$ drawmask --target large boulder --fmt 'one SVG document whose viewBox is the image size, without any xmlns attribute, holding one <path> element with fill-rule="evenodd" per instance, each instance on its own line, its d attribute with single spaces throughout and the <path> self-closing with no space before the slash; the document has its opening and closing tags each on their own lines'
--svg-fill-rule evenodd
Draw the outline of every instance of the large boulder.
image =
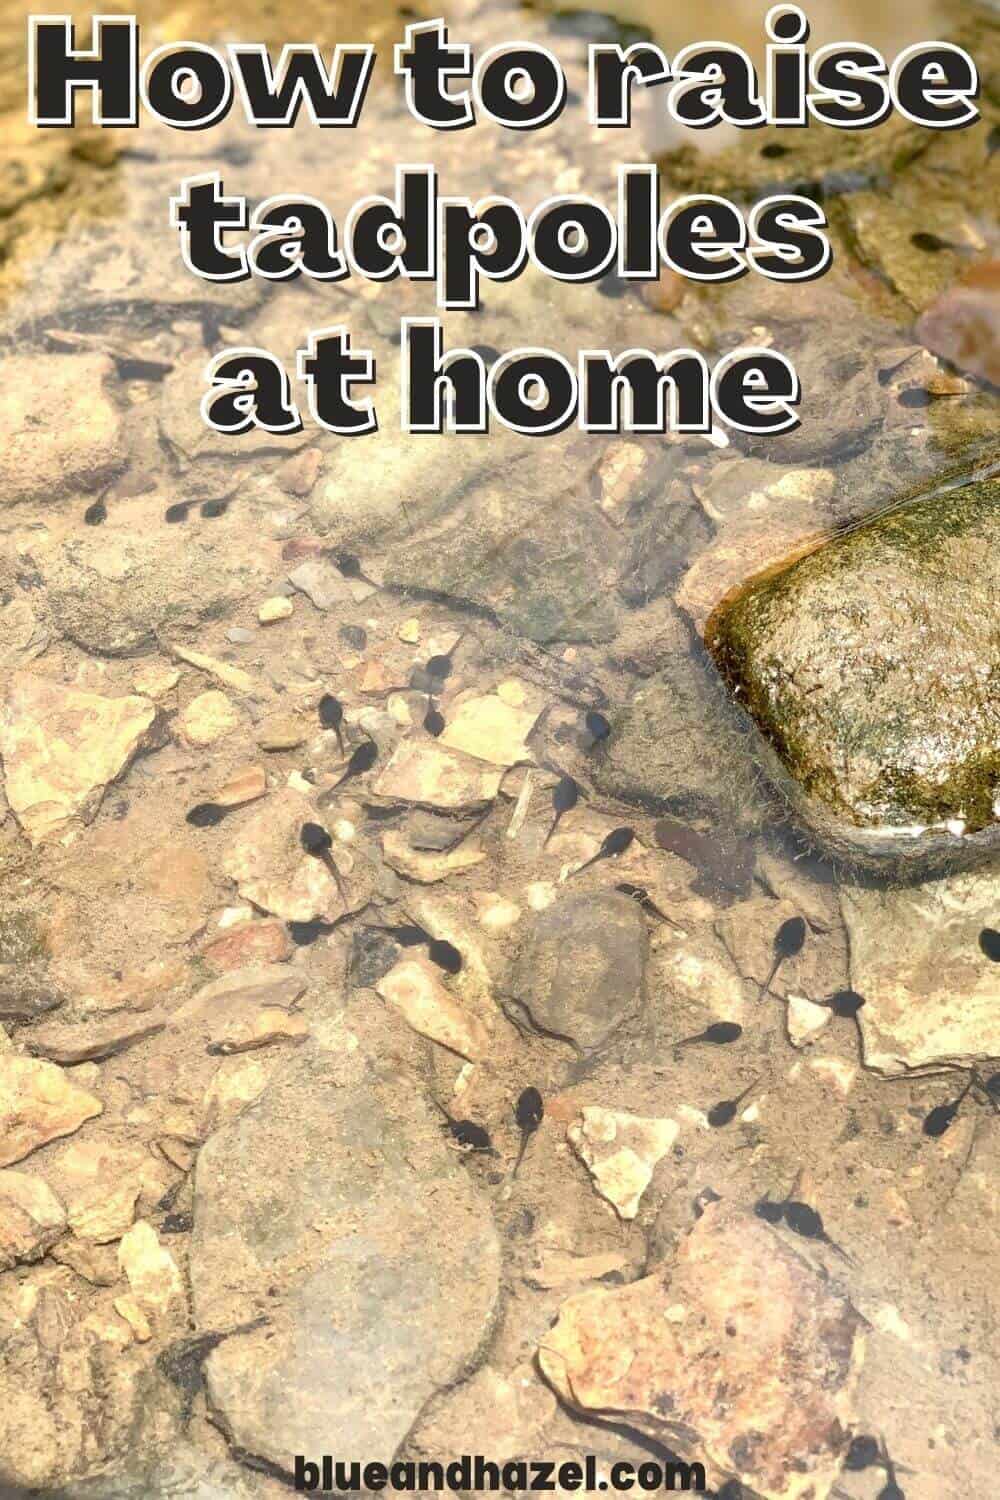
<svg viewBox="0 0 1000 1500">
<path fill-rule="evenodd" d="M 1000 479 L 990 477 L 953 488 L 943 485 L 901 501 L 797 559 L 750 582 L 709 624 L 705 637 L 725 680 L 760 728 L 762 760 L 803 820 L 834 852 L 868 865 L 892 864 L 923 872 L 969 862 L 1000 842 L 1000 700 L 996 692 L 1000 653 L 995 624 L 1000 597 Z"/>
</svg>

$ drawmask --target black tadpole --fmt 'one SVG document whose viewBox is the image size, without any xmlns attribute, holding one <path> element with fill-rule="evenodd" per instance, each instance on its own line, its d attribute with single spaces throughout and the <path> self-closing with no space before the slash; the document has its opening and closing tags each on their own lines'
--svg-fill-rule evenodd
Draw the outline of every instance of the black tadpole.
<svg viewBox="0 0 1000 1500">
<path fill-rule="evenodd" d="M 856 1017 L 860 1009 L 866 1004 L 864 997 L 852 990 L 846 989 L 834 993 L 817 1003 L 829 1009 L 837 1017 L 850 1019 Z"/>
<path fill-rule="evenodd" d="M 446 940 L 431 938 L 428 942 L 428 956 L 434 964 L 449 974 L 457 974 L 462 969 L 462 959 L 461 954 L 455 946 Z"/>
<path fill-rule="evenodd" d="M 324 728 L 331 729 L 335 732 L 341 753 L 344 753 L 344 744 L 342 734 L 342 725 L 344 714 L 344 709 L 341 701 L 331 694 L 324 694 L 318 705 L 318 711 L 321 724 Z"/>
<path fill-rule="evenodd" d="M 760 1079 L 756 1079 L 734 1098 L 721 1101 L 715 1105 L 708 1111 L 707 1118 L 708 1124 L 715 1129 L 728 1125 L 736 1116 L 739 1106 L 757 1085 Z"/>
<path fill-rule="evenodd" d="M 316 920 L 309 921 L 288 921 L 288 931 L 293 943 L 300 947 L 310 946 L 317 941 L 321 935 L 334 931 L 334 924 Z"/>
<path fill-rule="evenodd" d="M 879 1441 L 873 1434 L 857 1434 L 851 1441 L 844 1459 L 844 1469 L 853 1472 L 859 1472 L 880 1462 L 881 1455 Z"/>
<path fill-rule="evenodd" d="M 186 815 L 186 822 L 193 827 L 204 828 L 215 826 L 221 822 L 229 810 L 216 804 L 205 802 L 196 805 L 190 809 Z"/>
<path fill-rule="evenodd" d="M 373 580 L 367 577 L 363 571 L 360 561 L 357 556 L 348 552 L 335 552 L 333 556 L 333 561 L 338 569 L 345 578 L 358 580 L 377 588 Z"/>
<path fill-rule="evenodd" d="M 332 838 L 327 829 L 315 822 L 307 822 L 300 828 L 300 842 L 305 851 L 321 860 L 335 881 L 341 901 L 347 906 L 348 898 L 342 877 L 331 853 Z"/>
<path fill-rule="evenodd" d="M 466 1119 L 456 1119 L 435 1099 L 434 1102 L 444 1118 L 444 1127 L 459 1146 L 467 1150 L 494 1154 L 491 1138 L 487 1130 L 476 1122 Z"/>
<path fill-rule="evenodd" d="M 613 830 L 606 836 L 597 852 L 576 870 L 572 872 L 573 876 L 578 875 L 600 860 L 618 856 L 630 847 L 635 838 L 635 831 L 629 827 L 620 827 Z"/>
<path fill-rule="evenodd" d="M 961 1106 L 973 1086 L 976 1075 L 972 1075 L 960 1095 L 953 1100 L 932 1108 L 924 1118 L 922 1128 L 924 1134 L 936 1138 L 943 1136 L 951 1126 L 957 1116 Z"/>
<path fill-rule="evenodd" d="M 726 1045 L 736 1041 L 743 1035 L 743 1027 L 737 1023 L 729 1022 L 719 1022 L 711 1024 L 700 1032 L 683 1039 L 675 1044 L 675 1050 L 679 1050 L 684 1047 L 701 1043 L 716 1045 Z"/>
<path fill-rule="evenodd" d="M 590 710 L 585 717 L 585 725 L 588 733 L 594 743 L 601 743 L 611 735 L 611 725 L 607 718 L 596 710 Z"/>
<path fill-rule="evenodd" d="M 99 499 L 91 504 L 85 511 L 83 518 L 85 524 L 92 526 L 102 524 L 107 518 L 107 508 L 103 499 Z"/>
<path fill-rule="evenodd" d="M 343 773 L 335 783 L 323 793 L 319 800 L 321 805 L 329 801 L 334 793 L 347 781 L 370 770 L 377 760 L 378 748 L 374 741 L 366 740 L 354 750 Z"/>
<path fill-rule="evenodd" d="M 658 920 L 676 929 L 681 930 L 678 923 L 658 906 L 653 901 L 646 888 L 630 883 L 621 883 L 615 886 L 619 892 L 637 901 L 644 912 Z"/>
<path fill-rule="evenodd" d="M 797 916 L 784 921 L 776 932 L 773 942 L 773 960 L 771 968 L 759 991 L 758 1000 L 768 992 L 781 964 L 787 959 L 796 956 L 801 950 L 805 941 L 807 929 L 803 918 Z"/>
<path fill-rule="evenodd" d="M 442 733 L 445 727 L 445 719 L 438 709 L 434 705 L 433 700 L 430 700 L 428 709 L 423 721 L 423 726 L 427 732 L 436 738 Z"/>
<path fill-rule="evenodd" d="M 575 807 L 579 799 L 579 788 L 575 780 L 567 775 L 562 775 L 553 790 L 552 799 L 554 818 L 543 843 L 543 849 L 554 834 L 563 815 Z"/>
<path fill-rule="evenodd" d="M 464 638 L 464 635 L 460 635 L 448 652 L 435 654 L 428 659 L 424 666 L 425 673 L 437 682 L 442 683 L 450 676 L 452 669 L 452 657 Z"/>
<path fill-rule="evenodd" d="M 783 1200 L 760 1199 L 754 1209 L 756 1216 L 771 1224 L 778 1224 L 783 1220 L 789 1229 L 803 1238 L 816 1239 L 826 1244 L 845 1260 L 850 1257 L 827 1235 L 820 1213 L 809 1204 L 790 1196 Z"/>
<path fill-rule="evenodd" d="M 982 952 L 991 962 L 1000 962 L 1000 931 L 987 927 L 982 929 L 979 936 L 979 945 Z"/>
<path fill-rule="evenodd" d="M 538 1089 L 530 1085 L 522 1091 L 517 1100 L 514 1109 L 515 1120 L 521 1131 L 521 1139 L 518 1153 L 511 1176 L 515 1177 L 522 1161 L 529 1140 L 539 1127 L 544 1116 L 544 1102 Z"/>
</svg>

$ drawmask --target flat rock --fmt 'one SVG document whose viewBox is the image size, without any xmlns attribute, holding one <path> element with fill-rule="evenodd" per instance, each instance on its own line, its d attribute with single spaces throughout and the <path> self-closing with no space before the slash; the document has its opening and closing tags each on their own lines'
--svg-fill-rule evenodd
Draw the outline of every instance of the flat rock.
<svg viewBox="0 0 1000 1500">
<path fill-rule="evenodd" d="M 644 1192 L 651 1180 L 655 1166 L 674 1144 L 678 1131 L 677 1123 L 668 1119 L 643 1117 L 598 1106 L 587 1106 L 567 1130 L 567 1138 L 588 1169 L 598 1192 L 612 1205 L 623 1220 L 635 1219 Z"/>
<path fill-rule="evenodd" d="M 87 354 L 74 357 L 33 354 L 5 358 L 3 387 L 0 393 L 0 505 L 29 500 L 51 501 L 79 491 L 91 491 L 107 482 L 125 465 L 122 416 L 106 395 L 103 383 L 112 372 L 112 362 L 104 356 Z"/>
<path fill-rule="evenodd" d="M 75 1240 L 92 1245 L 103 1245 L 119 1239 L 134 1223 L 136 1204 L 144 1185 L 144 1177 L 151 1167 L 151 1159 L 144 1147 L 119 1145 L 96 1133 L 72 1140 L 54 1156 L 51 1172 L 66 1206 L 68 1223 Z"/>
<path fill-rule="evenodd" d="M 757 725 L 764 764 L 812 831 L 835 852 L 874 865 L 895 858 L 913 868 L 970 860 L 997 839 L 996 765 L 1000 750 L 1000 705 L 988 687 L 1000 667 L 994 621 L 1000 599 L 1000 480 L 985 480 L 945 491 L 940 478 L 935 488 L 907 498 L 778 571 L 762 575 L 719 612 L 705 636 L 725 680 Z"/>
<path fill-rule="evenodd" d="M 458 810 L 475 807 L 492 800 L 498 793 L 502 772 L 474 758 L 430 740 L 402 741 L 374 783 L 373 792 L 386 799 L 407 802 L 432 808 Z"/>
<path fill-rule="evenodd" d="M 303 1016 L 292 1013 L 292 1008 L 307 988 L 307 980 L 300 972 L 281 964 L 247 966 L 225 974 L 202 988 L 170 1015 L 171 1026 L 185 1033 L 216 1054 L 225 1054 L 252 1050 L 277 1041 L 301 1041 L 309 1030 Z"/>
<path fill-rule="evenodd" d="M 207 943 L 201 950 L 201 957 L 217 972 L 229 972 L 256 965 L 281 963 L 291 956 L 292 945 L 285 925 L 276 919 L 264 919 L 248 921 L 227 929 Z"/>
<path fill-rule="evenodd" d="M 465 699 L 450 715 L 445 729 L 439 738 L 439 744 L 458 750 L 494 765 L 510 766 L 533 759 L 525 742 L 539 715 L 535 712 L 506 702 L 494 693 Z"/>
<path fill-rule="evenodd" d="M 469 1013 L 438 979 L 434 967 L 424 959 L 413 958 L 400 961 L 376 983 L 375 988 L 381 996 L 400 1011 L 407 1023 L 416 1031 L 443 1046 L 473 1061 L 480 1059 L 487 1051 L 489 1039 L 485 1028 L 477 1018 Z"/>
<path fill-rule="evenodd" d="M 74 1083 L 68 1074 L 51 1062 L 6 1054 L 0 1056 L 0 1166 L 6 1166 L 22 1159 L 47 1142 L 73 1133 L 86 1121 L 99 1115 L 103 1108 L 101 1101 Z"/>
<path fill-rule="evenodd" d="M 78 1024 L 55 1022 L 36 1025 L 24 1034 L 24 1040 L 30 1053 L 66 1065 L 98 1060 L 119 1054 L 129 1047 L 162 1030 L 168 1020 L 164 1012 L 153 1009 L 136 1014 L 119 1013 L 102 1020 Z"/>
<path fill-rule="evenodd" d="M 226 852 L 223 863 L 224 872 L 237 883 L 242 898 L 286 921 L 333 921 L 367 903 L 371 889 L 371 877 L 356 852 L 337 845 L 332 852 L 348 893 L 348 907 L 344 905 L 334 878 L 322 861 L 302 850 L 299 833 L 304 823 L 316 820 L 316 812 L 306 797 L 288 786 L 277 791 L 245 821 Z"/>
<path fill-rule="evenodd" d="M 730 1477 L 764 1500 L 826 1500 L 837 1477 L 848 1442 L 863 1354 L 862 1320 L 853 1307 L 768 1225 L 739 1209 L 719 1203 L 709 1205 L 679 1247 L 672 1263 L 621 1289 L 584 1291 L 563 1302 L 558 1320 L 539 1345 L 541 1371 L 562 1399 L 583 1416 L 627 1423 L 686 1457 L 703 1462 L 714 1485 Z"/>
<path fill-rule="evenodd" d="M 14 677 L 0 716 L 0 753 L 3 759 L 7 799 L 22 829 L 33 844 L 66 832 L 77 819 L 87 822 L 95 815 L 108 784 L 117 778 L 148 739 L 158 713 L 154 704 L 141 696 L 106 698 L 24 672 Z"/>
<path fill-rule="evenodd" d="M 364 1452 L 370 1459 L 390 1461 L 431 1396 L 453 1385 L 471 1368 L 492 1326 L 499 1294 L 499 1248 L 492 1218 L 455 1154 L 445 1145 L 438 1117 L 416 1089 L 374 1069 L 355 1037 L 338 1051 L 325 1051 L 310 1041 L 273 1079 L 256 1103 L 209 1138 L 198 1156 L 190 1272 L 198 1331 L 246 1330 L 223 1341 L 207 1358 L 205 1372 L 212 1407 L 236 1448 L 290 1475 L 296 1452 Z"/>
<path fill-rule="evenodd" d="M 422 884 L 433 884 L 474 867 L 486 858 L 485 851 L 473 842 L 465 843 L 443 853 L 427 853 L 412 848 L 404 834 L 397 830 L 391 830 L 383 836 L 382 845 L 384 858 L 389 867 L 407 878 Z"/>
<path fill-rule="evenodd" d="M 237 728 L 241 721 L 241 715 L 226 695 L 217 689 L 210 689 L 198 695 L 187 704 L 180 716 L 179 725 L 182 736 L 191 746 L 208 746 L 223 738 Z"/>
<path fill-rule="evenodd" d="M 0 1270 L 10 1269 L 14 1264 L 40 1259 L 63 1232 L 66 1222 L 66 1210 L 43 1178 L 12 1170 L 0 1170 Z"/>
<path fill-rule="evenodd" d="M 594 1052 L 607 1042 L 618 1027 L 638 1013 L 644 1001 L 644 972 L 648 951 L 648 937 L 644 917 L 636 902 L 617 892 L 568 897 L 532 917 L 503 1002 L 513 1018 L 530 1023 L 536 1029 L 568 1042 L 584 1053 Z"/>
<path fill-rule="evenodd" d="M 849 938 L 851 986 L 867 999 L 859 1015 L 866 1065 L 891 1077 L 914 1069 L 946 1066 L 967 1067 L 1000 1059 L 1000 967 L 985 957 L 978 944 L 981 930 L 997 923 L 997 885 L 994 875 L 971 872 L 905 888 L 880 890 L 846 885 L 841 889 L 841 904 Z"/>
</svg>

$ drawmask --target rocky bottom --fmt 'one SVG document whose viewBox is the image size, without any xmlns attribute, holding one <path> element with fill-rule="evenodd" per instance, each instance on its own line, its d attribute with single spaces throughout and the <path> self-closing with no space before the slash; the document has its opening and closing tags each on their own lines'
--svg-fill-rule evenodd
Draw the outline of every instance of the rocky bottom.
<svg viewBox="0 0 1000 1500">
<path fill-rule="evenodd" d="M 337 204 L 383 188 L 413 147 L 410 118 L 377 86 L 351 155 L 305 130 L 25 136 L 20 87 L 0 68 L 1 147 L 0 641 L 0 1495 L 58 1500 L 277 1500 L 292 1493 L 297 1455 L 369 1462 L 530 1459 L 700 1463 L 718 1500 L 926 1500 L 994 1492 L 997 1454 L 1000 1038 L 1000 879 L 994 862 L 928 877 L 833 859 L 762 772 L 756 741 L 703 648 L 707 621 L 747 580 L 877 511 L 996 433 L 996 103 L 985 88 L 982 126 L 931 138 L 900 122 L 847 141 L 810 130 L 663 157 L 664 196 L 823 187 L 836 254 L 830 274 L 811 286 L 556 285 L 534 275 L 488 288 L 481 311 L 446 318 L 446 343 L 493 352 L 542 337 L 554 347 L 695 347 L 717 356 L 749 340 L 794 354 L 809 404 L 800 430 L 753 454 L 722 438 L 402 439 L 392 401 L 400 317 L 426 309 L 411 285 L 196 284 L 179 261 L 164 207 L 180 179 L 224 157 L 233 190 L 263 197 L 282 181 Z M 383 385 L 380 433 L 356 444 L 308 433 L 225 440 L 200 424 L 197 398 L 209 354 L 227 342 L 291 351 L 305 330 L 343 318 L 377 352 Z M 616 160 L 643 158 L 639 133 L 590 135 L 569 117 L 549 132 L 439 136 L 434 157 L 453 192 L 609 192 Z M 969 598 L 967 699 L 989 741 L 993 558 L 929 541 L 927 591 L 894 620 L 892 688 L 909 743 L 920 738 L 920 632 L 948 635 L 939 603 Z M 466 6 L 461 24 L 479 51 L 517 34 L 554 47 L 582 97 L 586 41 L 636 36 L 609 18 Z M 942 24 L 996 77 L 996 26 L 975 6 L 954 6 Z M 218 6 L 153 7 L 166 35 L 213 40 Z M 891 605 L 862 576 L 837 616 L 882 621 Z M 247 37 L 288 41 L 288 7 L 249 6 Z M 398 41 L 399 16 L 374 6 L 353 33 Z M 331 7 L 306 2 L 294 26 L 324 41 Z M 803 694 L 803 743 L 832 744 Z M 812 644 L 792 625 L 778 642 L 779 665 Z"/>
</svg>

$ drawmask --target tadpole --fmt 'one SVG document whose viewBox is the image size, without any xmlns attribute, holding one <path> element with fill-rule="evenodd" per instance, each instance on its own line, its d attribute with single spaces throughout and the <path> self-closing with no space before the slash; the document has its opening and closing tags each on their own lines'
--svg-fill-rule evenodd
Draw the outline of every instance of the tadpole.
<svg viewBox="0 0 1000 1500">
<path fill-rule="evenodd" d="M 763 998 L 769 991 L 772 983 L 782 963 L 787 959 L 794 957 L 801 951 L 805 941 L 807 929 L 804 919 L 800 915 L 788 919 L 779 926 L 773 941 L 773 960 L 771 968 L 759 992 L 758 999 Z"/>
<path fill-rule="evenodd" d="M 333 559 L 335 565 L 344 577 L 350 579 L 355 579 L 376 588 L 379 586 L 364 574 L 360 561 L 357 556 L 348 552 L 334 552 Z"/>
<path fill-rule="evenodd" d="M 459 1146 L 469 1151 L 495 1154 L 489 1133 L 482 1125 L 467 1119 L 457 1119 L 436 1100 L 432 1100 L 444 1118 L 444 1127 Z"/>
<path fill-rule="evenodd" d="M 975 1076 L 973 1073 L 959 1096 L 953 1100 L 933 1107 L 923 1119 L 922 1128 L 924 1134 L 936 1138 L 943 1136 L 951 1126 L 957 1116 L 962 1104 L 972 1088 L 975 1081 Z"/>
<path fill-rule="evenodd" d="M 877 1464 L 881 1457 L 879 1441 L 873 1434 L 859 1434 L 852 1438 L 844 1459 L 844 1469 L 853 1472 L 858 1472 Z"/>
<path fill-rule="evenodd" d="M 657 905 L 653 901 L 645 887 L 629 883 L 619 883 L 615 888 L 621 893 L 637 901 L 642 910 L 659 921 L 663 922 L 677 930 L 681 930 L 680 925 Z"/>
<path fill-rule="evenodd" d="M 461 954 L 455 946 L 446 940 L 432 938 L 428 943 L 428 956 L 434 964 L 449 974 L 457 974 L 462 969 L 462 959 Z"/>
<path fill-rule="evenodd" d="M 585 716 L 585 727 L 593 742 L 600 743 L 607 739 L 611 733 L 611 725 L 607 718 L 597 710 L 589 710 Z"/>
<path fill-rule="evenodd" d="M 320 859 L 334 879 L 341 901 L 348 907 L 348 896 L 342 877 L 332 855 L 332 837 L 326 828 L 316 822 L 305 822 L 300 829 L 300 843 L 306 852 Z"/>
<path fill-rule="evenodd" d="M 433 700 L 429 700 L 429 706 L 423 721 L 423 726 L 427 732 L 436 738 L 441 734 L 446 726 L 444 717 L 434 705 Z"/>
<path fill-rule="evenodd" d="M 612 830 L 604 839 L 598 851 L 582 865 L 572 872 L 573 877 L 580 874 L 602 859 L 616 857 L 629 848 L 635 838 L 635 831 L 630 827 L 624 826 Z"/>
<path fill-rule="evenodd" d="M 702 1031 L 680 1040 L 675 1046 L 675 1050 L 679 1051 L 682 1047 L 704 1043 L 715 1045 L 727 1045 L 739 1039 L 743 1033 L 743 1027 L 737 1023 L 729 1022 L 718 1022 L 711 1024 Z"/>
<path fill-rule="evenodd" d="M 554 834 L 563 815 L 574 808 L 577 804 L 579 799 L 579 789 L 577 783 L 571 776 L 562 775 L 553 790 L 552 797 L 552 803 L 554 814 L 553 820 L 543 843 L 543 849 Z"/>
<path fill-rule="evenodd" d="M 333 729 L 336 735 L 339 749 L 344 754 L 344 744 L 342 734 L 342 725 L 344 714 L 343 704 L 334 696 L 330 694 L 325 694 L 321 697 L 318 707 L 318 712 L 321 725 L 327 729 Z"/>
<path fill-rule="evenodd" d="M 529 1140 L 539 1127 L 544 1116 L 544 1102 L 538 1089 L 530 1085 L 522 1091 L 517 1100 L 514 1109 L 515 1120 L 521 1131 L 521 1139 L 518 1153 L 511 1176 L 515 1177 L 522 1161 Z"/>
<path fill-rule="evenodd" d="M 186 815 L 185 821 L 193 827 L 204 828 L 215 826 L 221 822 L 230 809 L 209 802 L 194 805 Z"/>
<path fill-rule="evenodd" d="M 378 748 L 374 741 L 366 740 L 354 750 L 345 769 L 337 781 L 320 796 L 318 805 L 324 805 L 331 800 L 333 795 L 345 782 L 370 770 L 377 760 Z"/>
<path fill-rule="evenodd" d="M 987 927 L 981 930 L 979 937 L 979 946 L 984 955 L 993 962 L 1000 962 L 1000 931 Z"/>
<path fill-rule="evenodd" d="M 83 518 L 85 524 L 92 526 L 102 524 L 107 518 L 108 513 L 106 505 L 103 499 L 97 499 L 85 510 Z"/>
<path fill-rule="evenodd" d="M 707 1120 L 709 1125 L 714 1128 L 726 1127 L 734 1119 L 741 1104 L 757 1085 L 760 1079 L 756 1079 L 736 1097 L 718 1102 L 707 1112 Z"/>
<path fill-rule="evenodd" d="M 855 1018 L 860 1010 L 866 1003 L 864 997 L 852 990 L 847 989 L 835 992 L 823 1000 L 815 1002 L 829 1009 L 836 1017 L 851 1019 Z"/>
<path fill-rule="evenodd" d="M 451 675 L 453 655 L 464 638 L 464 635 L 460 635 L 448 652 L 435 654 L 428 659 L 424 666 L 425 673 L 439 684 L 444 682 Z"/>
</svg>

